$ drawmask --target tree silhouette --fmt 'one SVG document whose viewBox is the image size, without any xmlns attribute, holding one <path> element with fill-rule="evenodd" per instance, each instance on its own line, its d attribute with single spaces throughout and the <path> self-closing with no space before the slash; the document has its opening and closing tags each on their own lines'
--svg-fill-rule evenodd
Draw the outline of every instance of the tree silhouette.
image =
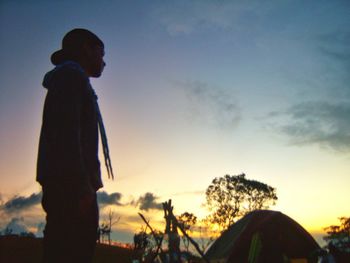
<svg viewBox="0 0 350 263">
<path fill-rule="evenodd" d="M 236 219 L 254 210 L 270 208 L 268 207 L 274 204 L 277 199 L 275 188 L 272 187 L 264 183 L 258 181 L 246 179 L 245 174 L 235 175 L 236 176 L 226 175 L 222 177 L 215 178 L 206 190 L 206 196 L 207 206 L 211 212 L 207 219 L 213 224 L 216 224 L 220 229 L 222 231 L 226 229 L 236 221 Z"/>
<path fill-rule="evenodd" d="M 191 232 L 191 228 L 195 225 L 197 221 L 197 217 L 192 213 L 184 212 L 184 213 L 180 215 L 177 219 L 178 221 L 178 223 L 190 236 Z M 183 235 L 182 238 L 182 240 L 187 252 L 189 251 L 189 247 L 190 243 L 187 237 Z"/>
<path fill-rule="evenodd" d="M 143 228 L 137 233 L 135 233 L 133 238 L 134 242 L 134 249 L 136 250 L 140 250 L 144 252 L 148 246 L 150 242 L 150 236 L 151 235 L 147 234 L 146 229 L 143 229 Z"/>
<path fill-rule="evenodd" d="M 102 223 L 98 230 L 99 239 L 99 243 L 104 242 L 104 237 L 107 237 L 108 239 L 108 244 L 111 245 L 111 238 L 112 226 L 118 223 L 120 219 L 120 216 L 115 219 L 115 216 L 113 211 L 111 210 L 109 210 L 108 216 L 108 220 L 103 222 Z"/>
<path fill-rule="evenodd" d="M 340 222 L 340 225 L 332 225 L 325 228 L 325 230 L 327 234 L 323 239 L 329 244 L 327 245 L 331 244 L 341 251 L 348 251 L 350 254 L 350 217 L 341 217 L 339 218 Z"/>
</svg>

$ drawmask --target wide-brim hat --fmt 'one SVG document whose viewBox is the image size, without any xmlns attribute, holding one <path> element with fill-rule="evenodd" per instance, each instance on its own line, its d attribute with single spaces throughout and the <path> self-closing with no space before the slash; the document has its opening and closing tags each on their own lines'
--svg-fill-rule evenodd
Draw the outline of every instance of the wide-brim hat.
<svg viewBox="0 0 350 263">
<path fill-rule="evenodd" d="M 54 52 L 51 56 L 51 62 L 55 65 L 61 64 L 64 61 L 73 59 L 79 56 L 85 43 L 99 45 L 103 47 L 103 43 L 95 34 L 88 30 L 80 28 L 76 28 L 68 32 L 64 37 L 62 41 L 62 48 Z"/>
</svg>

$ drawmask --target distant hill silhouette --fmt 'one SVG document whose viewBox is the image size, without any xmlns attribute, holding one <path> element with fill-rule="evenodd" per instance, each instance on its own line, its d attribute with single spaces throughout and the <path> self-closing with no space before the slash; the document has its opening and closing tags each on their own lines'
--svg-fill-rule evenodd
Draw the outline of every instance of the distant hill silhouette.
<svg viewBox="0 0 350 263">
<path fill-rule="evenodd" d="M 38 238 L 28 237 L 23 237 L 13 235 L 9 236 L 0 236 L 0 262 L 17 263 L 34 263 L 41 262 L 42 249 L 41 245 L 42 239 Z M 105 263 L 113 262 L 123 263 L 127 263 L 131 262 L 132 258 L 132 249 L 124 248 L 115 246 L 111 246 L 103 244 L 97 244 L 96 251 L 94 259 L 94 263 L 102 262 Z"/>
</svg>

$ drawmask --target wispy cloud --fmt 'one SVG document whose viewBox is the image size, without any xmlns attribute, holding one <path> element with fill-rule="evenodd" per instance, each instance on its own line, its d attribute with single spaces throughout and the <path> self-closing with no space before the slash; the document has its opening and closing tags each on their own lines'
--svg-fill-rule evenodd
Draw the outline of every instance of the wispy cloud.
<svg viewBox="0 0 350 263">
<path fill-rule="evenodd" d="M 190 121 L 198 121 L 208 125 L 223 128 L 236 128 L 241 119 L 241 111 L 237 101 L 231 93 L 202 81 L 193 81 L 181 82 L 180 81 L 173 83 L 178 87 L 183 89 L 189 104 Z"/>
<path fill-rule="evenodd" d="M 338 152 L 350 152 L 350 103 L 344 103 L 332 104 L 328 102 L 305 102 L 293 106 L 283 113 L 274 113 L 270 115 L 276 121 L 274 126 L 278 131 L 287 136 L 292 144 L 299 145 L 306 145 L 315 144 L 325 148 L 334 150 Z"/>
<path fill-rule="evenodd" d="M 271 126 L 288 138 L 290 143 L 294 145 L 317 145 L 322 148 L 342 153 L 350 153 L 350 147 L 350 77 L 349 73 L 350 69 L 350 48 L 349 43 L 350 39 L 349 20 L 343 20 L 334 16 L 334 22 L 329 25 L 324 24 L 324 26 L 314 25 L 313 29 L 308 38 L 310 50 L 310 59 L 314 60 L 313 69 L 318 68 L 314 71 L 305 71 L 306 73 L 299 83 L 304 89 L 303 96 L 299 97 L 300 102 L 295 104 L 284 110 L 270 114 L 271 120 L 275 123 Z M 324 21 L 319 20 L 321 25 L 328 19 L 323 19 Z M 341 8 L 338 7 L 337 11 L 342 12 Z"/>
<path fill-rule="evenodd" d="M 180 0 L 170 4 L 158 5 L 154 10 L 154 16 L 170 35 L 175 36 L 182 35 L 186 35 L 205 29 L 209 29 L 230 30 L 240 28 L 244 26 L 249 26 L 251 27 L 258 24 L 259 17 L 264 14 L 274 5 L 256 1 L 243 2 L 237 1 L 210 1 L 202 0 L 186 1 Z M 242 22 L 242 18 L 250 18 L 244 20 L 249 22 L 248 25 Z"/>
<path fill-rule="evenodd" d="M 350 100 L 350 73 L 349 75 L 350 67 L 350 30 L 348 26 L 343 29 L 337 29 L 327 33 L 319 35 L 315 40 L 319 49 L 321 55 L 326 59 L 324 62 L 324 67 L 325 69 L 321 77 L 328 87 L 329 91 L 329 94 L 334 96 L 338 100 Z"/>
<path fill-rule="evenodd" d="M 42 196 L 42 192 L 38 192 L 40 193 L 34 193 L 32 194 L 28 197 L 20 196 L 16 196 L 4 203 L 1 207 L 5 212 L 9 213 L 13 212 L 17 212 L 28 209 L 40 203 L 41 201 Z"/>
</svg>

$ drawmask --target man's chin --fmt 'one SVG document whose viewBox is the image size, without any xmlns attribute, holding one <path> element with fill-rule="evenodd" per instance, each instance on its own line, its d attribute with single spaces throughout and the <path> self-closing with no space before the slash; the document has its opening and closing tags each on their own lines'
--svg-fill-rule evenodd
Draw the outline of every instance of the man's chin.
<svg viewBox="0 0 350 263">
<path fill-rule="evenodd" d="M 97 72 L 93 74 L 90 76 L 94 78 L 99 78 L 102 74 L 102 72 Z"/>
</svg>

